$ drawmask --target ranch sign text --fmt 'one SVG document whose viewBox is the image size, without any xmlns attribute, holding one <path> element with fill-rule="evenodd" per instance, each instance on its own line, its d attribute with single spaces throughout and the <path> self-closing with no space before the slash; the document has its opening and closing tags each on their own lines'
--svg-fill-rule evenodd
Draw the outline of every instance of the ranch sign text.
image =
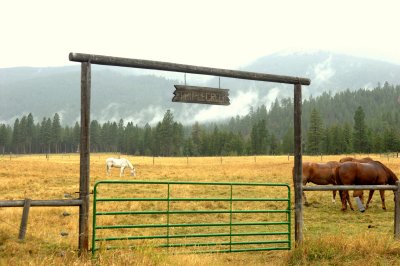
<svg viewBox="0 0 400 266">
<path fill-rule="evenodd" d="M 177 102 L 196 103 L 203 104 L 224 105 L 230 105 L 229 93 L 229 89 L 221 89 L 205 87 L 194 86 L 178 85 L 174 85 L 176 89 L 174 92 L 174 97 L 172 98 L 172 102 Z"/>
</svg>

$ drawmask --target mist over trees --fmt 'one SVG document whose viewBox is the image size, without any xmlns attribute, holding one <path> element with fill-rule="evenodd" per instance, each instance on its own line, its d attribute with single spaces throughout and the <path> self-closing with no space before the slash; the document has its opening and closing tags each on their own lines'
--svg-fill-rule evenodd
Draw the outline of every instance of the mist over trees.
<svg viewBox="0 0 400 266">
<path fill-rule="evenodd" d="M 147 125 L 140 127 L 129 120 L 109 121 L 102 124 L 95 120 L 90 122 L 90 143 L 92 152 L 109 152 L 151 156 L 210 156 L 278 154 L 291 154 L 294 148 L 293 131 L 293 103 L 291 97 L 275 101 L 268 109 L 265 105 L 255 108 L 251 106 L 248 115 L 232 117 L 229 121 L 209 124 L 194 123 L 193 125 L 185 126 L 175 120 L 174 115 L 170 110 L 166 111 L 162 120 L 153 126 Z M 398 152 L 400 148 L 400 86 L 393 86 L 385 83 L 383 87 L 379 86 L 372 90 L 345 91 L 335 94 L 325 93 L 315 98 L 311 97 L 303 102 L 302 122 L 303 150 L 304 154 L 332 154 Z M 51 117 L 44 117 L 38 121 L 30 114 L 17 118 L 13 125 L 0 124 L 0 154 L 14 153 L 18 154 L 39 153 L 69 153 L 79 151 L 80 133 L 80 126 L 77 122 L 72 126 L 61 126 L 60 115 L 56 113 Z"/>
</svg>

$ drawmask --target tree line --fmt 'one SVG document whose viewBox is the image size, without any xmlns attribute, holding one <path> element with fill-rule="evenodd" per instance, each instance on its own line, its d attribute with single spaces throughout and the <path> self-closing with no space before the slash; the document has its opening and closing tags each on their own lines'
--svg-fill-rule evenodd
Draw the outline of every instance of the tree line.
<svg viewBox="0 0 400 266">
<path fill-rule="evenodd" d="M 110 152 L 152 156 L 212 156 L 278 154 L 292 154 L 294 149 L 293 126 L 293 103 L 291 98 L 274 101 L 269 110 L 263 105 L 255 109 L 251 108 L 246 116 L 233 118 L 224 123 L 203 124 L 195 123 L 189 126 L 185 126 L 175 120 L 172 112 L 167 110 L 162 120 L 152 127 L 148 124 L 142 127 L 123 120 L 106 122 L 102 124 L 95 120 L 90 123 L 90 147 L 92 152 Z M 385 83 L 383 87 L 379 86 L 373 90 L 346 91 L 335 95 L 325 93 L 318 97 L 308 99 L 303 102 L 303 153 L 308 154 L 335 154 L 396 152 L 400 150 L 400 107 L 400 86 L 395 87 Z M 44 118 L 37 123 L 31 113 L 16 119 L 13 125 L 0 124 L 0 150 L 2 154 L 15 153 L 19 154 L 32 153 L 69 153 L 79 151 L 80 135 L 80 126 L 77 121 L 74 126 L 61 126 L 60 117 L 57 113 L 51 118 Z"/>
</svg>

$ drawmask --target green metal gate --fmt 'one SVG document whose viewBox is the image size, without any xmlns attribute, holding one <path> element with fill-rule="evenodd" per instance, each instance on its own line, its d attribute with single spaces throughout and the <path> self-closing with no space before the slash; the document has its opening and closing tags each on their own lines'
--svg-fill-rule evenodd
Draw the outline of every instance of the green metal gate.
<svg viewBox="0 0 400 266">
<path fill-rule="evenodd" d="M 116 181 L 109 180 L 97 182 L 94 187 L 92 247 L 92 253 L 100 249 L 131 248 L 158 248 L 167 247 L 169 251 L 176 253 L 235 252 L 273 250 L 287 250 L 291 248 L 290 188 L 288 184 L 256 183 L 179 182 L 161 181 Z"/>
</svg>

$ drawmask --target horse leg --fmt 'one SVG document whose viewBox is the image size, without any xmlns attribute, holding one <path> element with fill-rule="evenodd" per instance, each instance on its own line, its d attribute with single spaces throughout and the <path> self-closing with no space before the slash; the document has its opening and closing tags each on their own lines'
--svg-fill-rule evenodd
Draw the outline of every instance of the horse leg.
<svg viewBox="0 0 400 266">
<path fill-rule="evenodd" d="M 366 205 L 366 209 L 368 209 L 369 205 L 370 202 L 374 193 L 374 190 L 370 190 L 369 193 L 368 199 Z"/>
<path fill-rule="evenodd" d="M 120 176 L 121 178 L 124 172 L 124 167 L 121 167 L 120 172 Z"/>
<path fill-rule="evenodd" d="M 304 205 L 306 206 L 309 206 L 309 203 L 305 194 L 303 190 L 302 193 L 304 201 Z M 304 179 L 304 177 L 302 177 L 303 179 L 303 185 L 304 187 L 307 183 L 307 180 Z"/>
<path fill-rule="evenodd" d="M 360 192 L 360 199 L 362 204 L 364 204 L 364 196 L 363 198 L 364 194 L 362 189 Z"/>
<path fill-rule="evenodd" d="M 346 191 L 341 191 L 339 192 L 341 196 L 342 206 L 341 210 L 344 211 L 347 209 L 346 195 Z"/>
<path fill-rule="evenodd" d="M 304 192 L 304 190 L 302 193 L 304 201 L 304 205 L 307 206 L 309 206 L 309 204 L 307 200 L 307 198 Z"/>
<path fill-rule="evenodd" d="M 110 168 L 112 168 L 108 165 L 106 165 L 106 173 L 108 177 L 110 174 Z"/>
<path fill-rule="evenodd" d="M 335 199 L 336 195 L 336 190 L 333 190 L 333 194 L 332 203 L 334 203 L 335 205 L 336 201 Z"/>
<path fill-rule="evenodd" d="M 363 203 L 363 190 L 354 190 L 353 193 L 353 197 L 359 197 L 362 203 Z"/>
<path fill-rule="evenodd" d="M 338 193 L 341 193 L 342 197 L 341 196 L 342 200 L 342 209 L 340 210 L 344 211 L 347 210 L 347 203 L 349 203 L 349 205 L 350 209 L 354 211 L 353 205 L 352 205 L 349 194 L 347 190 L 345 190 Z"/>
<path fill-rule="evenodd" d="M 348 191 L 345 191 L 347 196 L 347 201 L 349 204 L 351 210 L 354 211 L 354 209 L 350 198 L 349 193 Z"/>
<path fill-rule="evenodd" d="M 384 190 L 380 190 L 380 194 L 382 203 L 382 209 L 385 210 L 386 210 L 385 201 L 385 196 L 384 195 L 385 191 Z"/>
</svg>

